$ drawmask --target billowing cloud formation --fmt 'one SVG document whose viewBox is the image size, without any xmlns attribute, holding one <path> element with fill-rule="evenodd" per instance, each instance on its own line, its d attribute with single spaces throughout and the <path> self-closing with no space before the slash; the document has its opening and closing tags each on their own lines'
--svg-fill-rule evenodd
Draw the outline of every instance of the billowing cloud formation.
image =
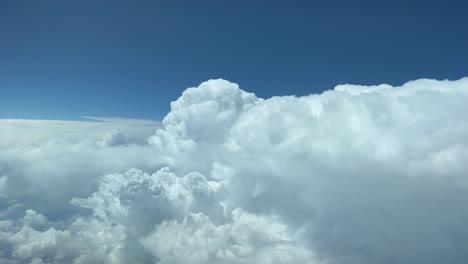
<svg viewBox="0 0 468 264">
<path fill-rule="evenodd" d="M 97 185 L 100 177 L 105 173 L 124 172 L 133 167 L 148 169 L 157 168 L 156 160 L 152 157 L 154 152 L 147 142 L 147 138 L 160 126 L 159 122 L 143 120 L 111 119 L 94 119 L 100 122 L 80 121 L 9 120 L 0 120 L 2 131 L 0 142 L 0 197 L 4 198 L 0 203 L 0 207 L 6 207 L 11 204 L 17 208 L 38 210 L 49 217 L 62 217 L 64 213 L 71 213 L 75 210 L 69 206 L 69 202 L 73 197 L 89 194 Z"/>
<path fill-rule="evenodd" d="M 178 100 L 171 103 L 171 111 L 148 140 L 143 133 L 127 134 L 124 128 L 87 139 L 86 128 L 79 132 L 84 137 L 74 141 L 53 139 L 19 145 L 3 144 L 0 155 L 0 263 L 155 263 L 166 264 L 199 263 L 312 263 L 334 264 L 417 263 L 468 263 L 468 245 L 468 177 L 468 78 L 455 81 L 416 80 L 399 87 L 342 85 L 318 95 L 274 97 L 264 100 L 239 89 L 237 85 L 223 80 L 212 80 L 186 90 Z"/>
</svg>

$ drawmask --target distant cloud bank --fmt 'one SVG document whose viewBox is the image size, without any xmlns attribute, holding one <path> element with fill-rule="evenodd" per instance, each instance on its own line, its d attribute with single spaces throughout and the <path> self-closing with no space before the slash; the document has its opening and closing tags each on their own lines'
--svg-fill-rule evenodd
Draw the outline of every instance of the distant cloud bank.
<svg viewBox="0 0 468 264">
<path fill-rule="evenodd" d="M 261 99 L 224 80 L 210 80 L 195 88 L 188 88 L 177 101 L 171 102 L 171 110 L 162 122 L 143 120 L 93 118 L 92 121 L 0 120 L 0 263 L 68 263 L 249 264 L 257 263 L 364 264 L 389 263 L 412 264 L 468 263 L 468 107 L 468 77 L 454 81 L 419 80 L 408 82 L 400 87 L 341 85 L 330 91 L 303 97 L 286 96 Z"/>
</svg>

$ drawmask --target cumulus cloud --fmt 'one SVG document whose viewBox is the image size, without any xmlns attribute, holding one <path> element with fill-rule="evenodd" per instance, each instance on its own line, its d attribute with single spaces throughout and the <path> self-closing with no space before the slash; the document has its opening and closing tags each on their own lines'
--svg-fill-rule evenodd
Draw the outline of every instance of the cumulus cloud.
<svg viewBox="0 0 468 264">
<path fill-rule="evenodd" d="M 332 90 L 303 97 L 285 96 L 262 99 L 225 80 L 211 80 L 186 90 L 179 99 L 171 103 L 171 109 L 159 128 L 152 123 L 126 122 L 124 126 L 90 130 L 87 124 L 76 124 L 70 137 L 58 137 L 47 129 L 48 120 L 41 123 L 14 120 L 0 121 L 0 126 L 8 131 L 0 147 L 0 260 L 5 263 L 233 263 L 321 263 L 325 264 L 426 263 L 466 263 L 468 259 L 468 211 L 466 207 L 468 200 L 468 103 L 468 78 L 454 81 L 415 80 L 398 87 L 386 85 L 373 86 L 341 85 Z M 55 123 L 56 129 L 64 132 L 63 123 Z M 15 133 L 25 139 L 23 143 L 15 137 Z M 30 133 L 31 126 L 42 132 Z"/>
<path fill-rule="evenodd" d="M 161 126 L 159 122 L 144 120 L 108 119 L 96 118 L 95 121 L 0 120 L 1 133 L 0 139 L 0 195 L 3 199 L 0 203 L 1 209 L 10 207 L 37 210 L 53 218 L 61 217 L 65 213 L 71 213 L 75 210 L 69 206 L 69 201 L 74 197 L 88 194 L 97 188 L 99 180 L 105 173 L 124 172 L 133 167 L 150 170 L 159 168 L 157 160 L 153 159 L 153 148 L 147 143 L 147 138 Z"/>
</svg>

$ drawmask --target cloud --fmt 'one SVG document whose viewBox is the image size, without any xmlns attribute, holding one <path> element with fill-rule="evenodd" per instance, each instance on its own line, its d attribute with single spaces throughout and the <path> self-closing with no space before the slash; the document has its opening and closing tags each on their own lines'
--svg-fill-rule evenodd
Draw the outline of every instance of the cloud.
<svg viewBox="0 0 468 264">
<path fill-rule="evenodd" d="M 457 81 L 415 80 L 398 87 L 386 85 L 373 86 L 341 85 L 330 91 L 302 97 L 286 96 L 262 99 L 225 80 L 210 80 L 195 88 L 188 88 L 177 101 L 171 103 L 171 110 L 158 129 L 150 122 L 108 119 L 81 123 L 14 120 L 0 121 L 0 127 L 7 127 L 9 132 L 0 145 L 0 259 L 6 263 L 241 263 L 321 263 L 325 264 L 408 263 L 467 263 L 468 213 L 465 207 L 468 202 L 468 103 L 468 77 Z M 22 135 L 23 144 L 17 139 L 9 143 L 14 134 Z M 105 129 L 92 123 L 105 123 Z M 108 123 L 126 124 L 112 127 Z M 28 135 L 32 129 L 39 132 Z"/>
<path fill-rule="evenodd" d="M 158 161 L 153 158 L 153 150 L 147 141 L 147 137 L 155 132 L 160 126 L 159 122 L 140 120 L 127 120 L 101 119 L 96 122 L 86 121 L 9 120 L 0 120 L 0 126 L 5 133 L 0 140 L 0 196 L 4 200 L 0 205 L 6 207 L 13 205 L 26 209 L 38 210 L 52 218 L 62 217 L 66 213 L 73 213 L 74 208 L 70 208 L 69 201 L 74 197 L 88 194 L 97 188 L 99 180 L 105 173 L 124 172 L 134 167 L 151 170 L 159 168 Z"/>
<path fill-rule="evenodd" d="M 0 119 L 0 125 L 2 132 L 0 139 L 0 148 L 2 149 L 25 145 L 38 145 L 43 143 L 48 140 L 55 139 L 66 140 L 74 143 L 84 140 L 92 140 L 101 139 L 103 135 L 113 130 L 119 130 L 138 142 L 142 142 L 141 139 L 146 139 L 153 134 L 156 129 L 160 127 L 160 122 L 149 120 L 145 120 L 118 118 L 113 118 L 91 117 L 86 116 L 82 117 L 90 121 L 41 120 L 9 119 Z"/>
</svg>

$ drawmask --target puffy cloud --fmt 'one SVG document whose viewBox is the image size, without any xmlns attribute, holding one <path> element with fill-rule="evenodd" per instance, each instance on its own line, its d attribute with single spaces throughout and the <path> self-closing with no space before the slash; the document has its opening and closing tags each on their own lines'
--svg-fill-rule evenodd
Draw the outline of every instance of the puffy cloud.
<svg viewBox="0 0 468 264">
<path fill-rule="evenodd" d="M 160 259 L 160 263 L 290 263 L 318 263 L 313 251 L 305 246 L 302 230 L 291 230 L 276 217 L 251 214 L 236 208 L 232 213 L 232 218 L 230 222 L 222 225 L 215 225 L 205 214 L 191 214 L 182 221 L 168 221 L 158 226 L 155 232 L 141 241 L 147 250 Z"/>
<path fill-rule="evenodd" d="M 67 210 L 76 210 L 69 207 L 69 202 L 73 197 L 91 194 L 93 190 L 97 188 L 99 179 L 106 173 L 124 172 L 134 167 L 150 170 L 155 170 L 159 168 L 158 161 L 153 158 L 154 150 L 147 142 L 147 138 L 160 127 L 160 122 L 141 120 L 107 119 L 99 119 L 95 121 L 53 121 L 31 120 L 0 120 L 0 127 L 5 128 L 6 134 L 0 137 L 0 197 L 4 198 L 0 204 L 0 208 L 7 208 L 14 205 L 14 208 L 22 207 L 24 210 L 31 209 L 38 211 L 54 219 L 62 217 Z"/>
<path fill-rule="evenodd" d="M 465 207 L 468 202 L 468 103 L 468 78 L 455 81 L 415 80 L 396 88 L 388 85 L 371 86 L 341 85 L 330 91 L 302 97 L 287 96 L 262 99 L 243 91 L 235 84 L 222 80 L 212 80 L 186 90 L 178 100 L 171 103 L 171 111 L 164 119 L 160 128 L 147 134 L 145 125 L 138 127 L 138 122 L 89 134 L 84 126 L 78 125 L 73 137 L 50 140 L 45 132 L 21 145 L 17 142 L 0 144 L 0 205 L 4 209 L 0 216 L 0 260 L 6 263 L 232 263 L 322 263 L 326 264 L 359 263 L 467 263 L 468 211 Z M 0 126 L 9 126 L 16 121 L 0 122 Z M 27 138 L 27 133 L 17 126 L 16 130 Z M 45 131 L 36 124 L 38 131 Z"/>
<path fill-rule="evenodd" d="M 66 230 L 60 230 L 53 227 L 54 223 L 47 222 L 46 217 L 28 209 L 22 223 L 15 226 L 11 225 L 0 231 L 0 239 L 1 251 L 0 261 L 8 263 L 34 263 L 124 263 L 119 251 L 125 237 L 125 233 L 122 227 L 118 226 L 113 226 L 94 220 L 86 221 L 82 219 L 78 219 L 69 225 Z M 49 225 L 48 228 L 42 231 L 31 225 L 30 220 L 35 221 L 40 221 L 40 225 Z"/>
</svg>

